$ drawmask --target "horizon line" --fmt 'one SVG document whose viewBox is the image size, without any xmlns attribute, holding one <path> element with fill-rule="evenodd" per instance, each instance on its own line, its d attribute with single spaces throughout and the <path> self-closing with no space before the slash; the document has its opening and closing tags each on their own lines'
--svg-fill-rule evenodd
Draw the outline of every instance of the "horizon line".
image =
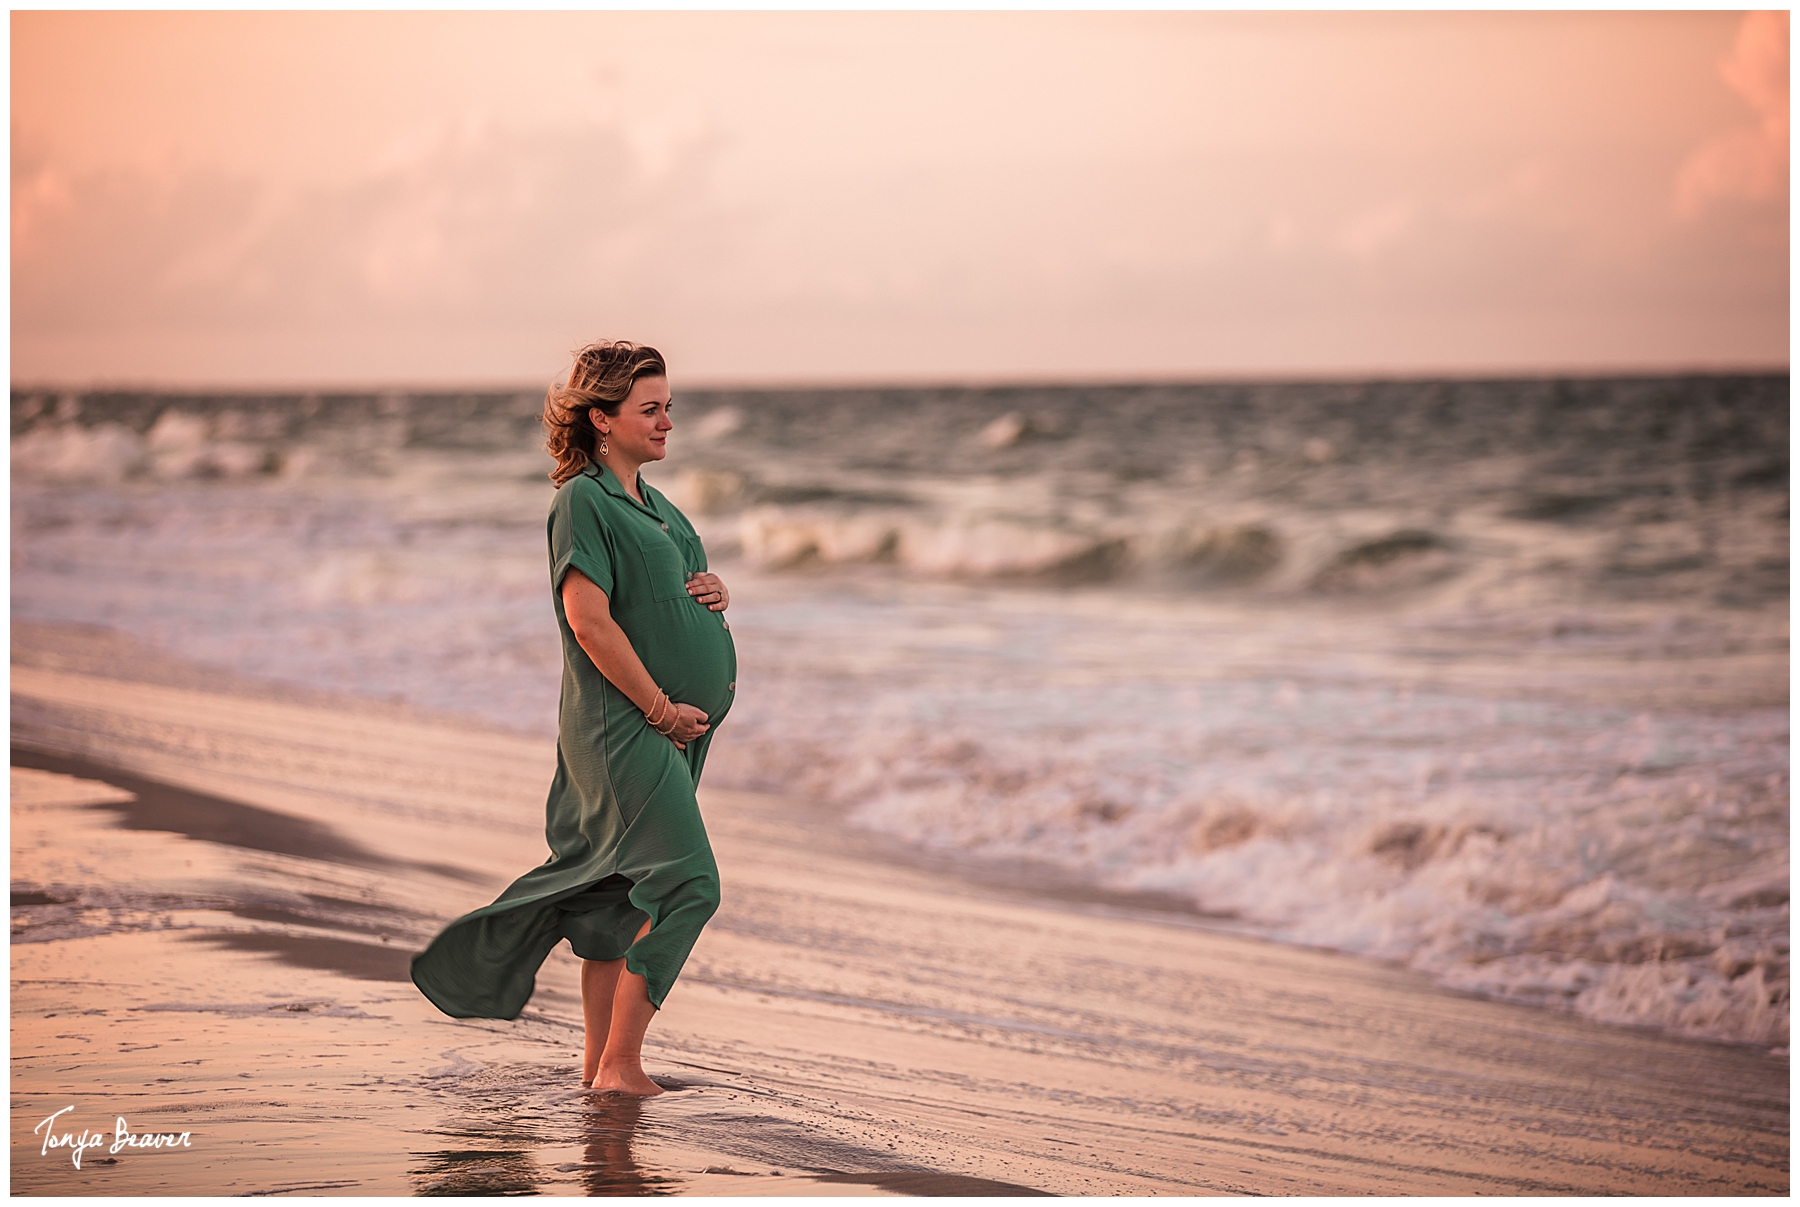
<svg viewBox="0 0 1800 1207">
<path fill-rule="evenodd" d="M 677 376 L 685 390 L 706 393 L 730 392 L 1073 388 L 1136 386 L 1196 386 L 1254 384 L 1369 384 L 1385 382 L 1462 382 L 1647 379 L 1722 376 L 1790 376 L 1791 364 L 1695 364 L 1672 366 L 1550 366 L 1535 368 L 1474 367 L 1450 370 L 1414 369 L 1315 370 L 1289 373 L 1251 370 L 1208 373 L 1103 373 L 1036 377 L 1024 374 L 976 374 L 906 377 L 735 377 L 728 375 Z M 547 389 L 549 385 L 494 378 L 430 379 L 372 379 L 182 382 L 120 379 L 79 382 L 13 381 L 12 395 L 126 393 L 211 395 L 240 394 L 519 393 Z"/>
</svg>

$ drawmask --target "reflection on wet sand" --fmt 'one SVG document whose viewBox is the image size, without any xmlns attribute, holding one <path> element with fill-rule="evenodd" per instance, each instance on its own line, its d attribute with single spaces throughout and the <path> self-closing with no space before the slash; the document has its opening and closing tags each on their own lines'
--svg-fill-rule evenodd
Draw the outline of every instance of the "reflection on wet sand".
<svg viewBox="0 0 1800 1207">
<path fill-rule="evenodd" d="M 643 1122 L 644 1104 L 640 1099 L 603 1095 L 591 1095 L 579 1122 L 585 1146 L 583 1163 L 579 1167 L 579 1177 L 591 1195 L 613 1195 L 665 1193 L 677 1185 L 676 1179 L 648 1173 L 634 1161 L 632 1147 L 636 1132 Z"/>
<path fill-rule="evenodd" d="M 425 1158 L 425 1165 L 412 1171 L 418 1194 L 434 1196 L 479 1196 L 536 1193 L 541 1183 L 534 1154 L 522 1151 L 451 1150 L 421 1155 Z"/>
</svg>

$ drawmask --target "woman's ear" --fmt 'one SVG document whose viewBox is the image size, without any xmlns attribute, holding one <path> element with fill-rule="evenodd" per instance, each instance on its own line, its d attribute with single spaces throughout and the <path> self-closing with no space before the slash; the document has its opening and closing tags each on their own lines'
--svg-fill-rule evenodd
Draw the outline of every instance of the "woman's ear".
<svg viewBox="0 0 1800 1207">
<path fill-rule="evenodd" d="M 598 407 L 593 407 L 588 410 L 589 418 L 593 426 L 603 434 L 606 432 L 606 427 L 602 426 L 607 417 Z"/>
</svg>

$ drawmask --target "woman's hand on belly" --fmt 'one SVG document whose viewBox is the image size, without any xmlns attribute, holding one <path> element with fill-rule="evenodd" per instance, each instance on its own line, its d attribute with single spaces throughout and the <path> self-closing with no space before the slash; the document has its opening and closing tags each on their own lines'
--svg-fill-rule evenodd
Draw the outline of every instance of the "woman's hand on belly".
<svg viewBox="0 0 1800 1207">
<path fill-rule="evenodd" d="M 708 714 L 692 705 L 678 702 L 675 706 L 677 713 L 677 718 L 674 729 L 668 735 L 677 748 L 685 750 L 687 742 L 695 740 L 711 727 L 707 722 Z"/>
<path fill-rule="evenodd" d="M 722 613 L 729 605 L 729 592 L 719 577 L 709 572 L 697 571 L 688 578 L 686 588 L 690 596 L 713 611 Z"/>
</svg>

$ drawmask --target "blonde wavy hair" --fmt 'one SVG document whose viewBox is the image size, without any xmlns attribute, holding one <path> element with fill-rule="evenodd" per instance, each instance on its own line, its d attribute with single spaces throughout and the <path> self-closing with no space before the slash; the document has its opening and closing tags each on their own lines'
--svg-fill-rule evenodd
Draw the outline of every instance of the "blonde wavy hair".
<svg viewBox="0 0 1800 1207">
<path fill-rule="evenodd" d="M 559 487 L 598 459 L 595 451 L 597 434 L 590 413 L 596 407 L 609 416 L 616 415 L 638 378 L 667 376 L 666 364 L 660 353 L 652 347 L 621 340 L 591 343 L 573 354 L 573 364 L 565 381 L 548 388 L 542 418 L 548 451 L 558 463 L 548 476 Z"/>
</svg>

